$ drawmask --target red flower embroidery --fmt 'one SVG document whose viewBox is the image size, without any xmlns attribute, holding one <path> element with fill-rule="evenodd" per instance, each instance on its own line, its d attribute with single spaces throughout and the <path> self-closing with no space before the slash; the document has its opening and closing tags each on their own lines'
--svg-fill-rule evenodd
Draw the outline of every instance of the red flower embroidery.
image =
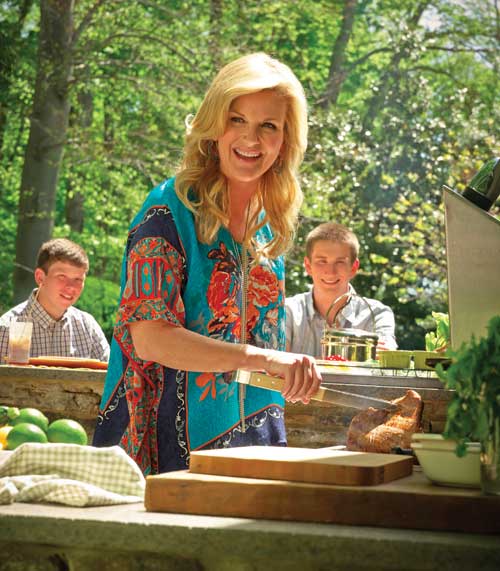
<svg viewBox="0 0 500 571">
<path fill-rule="evenodd" d="M 278 300 L 279 294 L 279 287 L 278 280 L 275 274 L 270 271 L 263 266 L 259 265 L 252 268 L 250 273 L 251 279 L 248 295 L 250 300 L 251 300 L 258 306 L 264 307 Z"/>
<path fill-rule="evenodd" d="M 260 312 L 254 303 L 249 303 L 247 309 L 247 328 L 248 332 L 251 332 L 258 322 L 260 316 Z"/>
<path fill-rule="evenodd" d="M 220 271 L 212 275 L 207 294 L 207 299 L 209 307 L 214 311 L 220 311 L 227 302 L 231 283 L 231 276 L 226 272 Z"/>
<path fill-rule="evenodd" d="M 210 392 L 212 399 L 216 399 L 216 375 L 212 372 L 207 372 L 199 375 L 196 380 L 196 385 L 201 388 L 205 387 L 201 395 L 199 400 L 203 402 Z"/>
</svg>

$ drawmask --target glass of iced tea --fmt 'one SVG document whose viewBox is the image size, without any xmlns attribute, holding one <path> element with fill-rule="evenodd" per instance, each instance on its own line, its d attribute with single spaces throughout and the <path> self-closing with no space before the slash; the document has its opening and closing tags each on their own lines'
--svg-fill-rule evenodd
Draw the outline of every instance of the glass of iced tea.
<svg viewBox="0 0 500 571">
<path fill-rule="evenodd" d="M 27 364 L 29 361 L 31 342 L 33 322 L 11 321 L 9 325 L 9 334 L 8 353 L 7 360 L 9 364 Z"/>
</svg>

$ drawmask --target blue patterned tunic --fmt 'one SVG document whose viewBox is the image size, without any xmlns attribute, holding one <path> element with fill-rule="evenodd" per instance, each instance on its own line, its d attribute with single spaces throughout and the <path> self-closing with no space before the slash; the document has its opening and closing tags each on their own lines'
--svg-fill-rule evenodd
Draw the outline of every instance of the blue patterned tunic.
<svg viewBox="0 0 500 571">
<path fill-rule="evenodd" d="M 227 229 L 221 228 L 213 244 L 202 244 L 197 240 L 193 214 L 179 201 L 174 188 L 174 179 L 169 179 L 152 191 L 131 225 L 122 270 L 122 294 L 111 349 L 111 356 L 93 445 L 105 446 L 119 443 L 147 474 L 188 468 L 190 450 L 249 445 L 286 445 L 284 422 L 284 401 L 279 393 L 247 386 L 245 399 L 238 393 L 244 389 L 235 383 L 227 383 L 225 375 L 211 372 L 196 373 L 164 367 L 157 363 L 142 361 L 135 352 L 127 325 L 136 321 L 163 319 L 172 324 L 227 342 L 237 343 L 240 338 L 242 291 L 242 275 L 239 252 Z M 247 341 L 257 346 L 282 350 L 285 344 L 284 267 L 282 257 L 250 266 L 247 296 Z M 266 225 L 256 234 L 257 241 L 268 242 L 273 234 Z M 242 403 L 246 430 L 241 423 Z"/>
</svg>

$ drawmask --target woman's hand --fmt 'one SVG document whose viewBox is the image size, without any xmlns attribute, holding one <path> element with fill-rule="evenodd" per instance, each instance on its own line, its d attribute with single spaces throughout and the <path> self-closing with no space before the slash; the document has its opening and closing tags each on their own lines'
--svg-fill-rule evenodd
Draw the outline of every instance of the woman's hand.
<svg viewBox="0 0 500 571">
<path fill-rule="evenodd" d="M 321 378 L 315 359 L 310 356 L 260 348 L 254 346 L 229 343 L 209 338 L 181 327 L 176 327 L 162 320 L 134 322 L 130 326 L 130 331 L 137 354 L 142 360 L 156 362 L 168 367 L 191 371 L 204 371 L 219 372 L 234 371 L 241 367 L 247 370 L 264 370 L 270 374 L 284 379 L 283 397 L 288 401 L 294 402 L 302 401 L 305 405 L 318 390 Z"/>
<path fill-rule="evenodd" d="M 265 367 L 266 372 L 272 375 L 282 377 L 285 381 L 282 394 L 286 401 L 294 402 L 300 401 L 307 405 L 311 398 L 318 390 L 322 379 L 315 360 L 312 356 L 276 351 L 268 351 Z"/>
</svg>

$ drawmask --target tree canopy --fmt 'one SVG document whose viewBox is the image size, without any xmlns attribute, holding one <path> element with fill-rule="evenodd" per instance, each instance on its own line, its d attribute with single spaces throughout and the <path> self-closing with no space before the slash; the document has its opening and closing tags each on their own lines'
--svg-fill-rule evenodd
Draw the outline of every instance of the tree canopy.
<svg viewBox="0 0 500 571">
<path fill-rule="evenodd" d="M 0 253 L 3 278 L 0 293 L 0 310 L 5 310 L 25 295 L 29 282 L 18 277 L 33 267 L 36 248 L 47 235 L 71 237 L 86 249 L 91 261 L 90 276 L 79 306 L 92 312 L 110 335 L 116 308 L 121 262 L 128 224 L 151 188 L 175 173 L 182 151 L 186 117 L 195 111 L 218 68 L 240 54 L 265 50 L 290 65 L 304 85 L 309 102 L 310 138 L 300 178 L 305 198 L 295 246 L 287 255 L 287 295 L 306 289 L 308 281 L 302 267 L 304 235 L 315 225 L 331 219 L 348 225 L 357 233 L 362 246 L 360 272 L 353 283 L 360 294 L 381 299 L 395 310 L 400 347 L 421 348 L 430 313 L 447 310 L 445 245 L 441 188 L 444 183 L 460 191 L 488 158 L 500 155 L 499 54 L 500 5 L 497 0 L 306 0 L 269 2 L 229 0 L 63 0 L 9 0 L 0 4 L 0 207 L 0 231 L 6 239 Z"/>
</svg>

